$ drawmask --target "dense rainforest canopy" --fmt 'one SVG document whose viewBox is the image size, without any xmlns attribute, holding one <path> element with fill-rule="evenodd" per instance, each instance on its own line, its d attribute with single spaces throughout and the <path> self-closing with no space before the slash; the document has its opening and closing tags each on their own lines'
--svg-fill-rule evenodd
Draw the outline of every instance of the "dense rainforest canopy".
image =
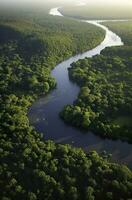
<svg viewBox="0 0 132 200">
<path fill-rule="evenodd" d="M 119 47 L 114 47 L 108 48 L 102 52 L 102 54 L 92 58 L 88 58 L 81 60 L 76 63 L 72 64 L 72 68 L 69 69 L 69 73 L 71 80 L 75 81 L 81 86 L 81 90 L 77 100 L 75 101 L 73 106 L 70 105 L 65 107 L 61 115 L 64 120 L 71 123 L 71 124 L 81 128 L 94 131 L 95 133 L 99 133 L 101 136 L 113 138 L 118 138 L 132 142 L 132 77 L 132 44 L 131 46 L 132 35 L 130 34 L 132 31 L 132 27 L 131 22 L 108 22 L 104 24 L 107 25 L 113 30 L 119 34 L 123 39 L 125 46 Z"/>
<path fill-rule="evenodd" d="M 130 199 L 132 195 L 132 172 L 125 166 L 112 163 L 109 156 L 105 154 L 99 155 L 95 152 L 85 153 L 83 150 L 66 145 L 56 144 L 54 142 L 46 141 L 42 138 L 40 133 L 38 133 L 30 126 L 27 114 L 28 109 L 32 102 L 40 95 L 48 92 L 56 86 L 55 80 L 50 76 L 50 72 L 53 67 L 57 63 L 73 54 L 77 53 L 95 46 L 104 38 L 104 32 L 93 26 L 65 19 L 54 18 L 45 16 L 41 18 L 35 17 L 35 20 L 27 19 L 12 19 L 2 18 L 0 26 L 0 91 L 1 95 L 0 102 L 0 189 L 0 196 L 2 200 L 72 200 L 85 200 Z"/>
<path fill-rule="evenodd" d="M 81 86 L 81 90 L 77 100 L 73 106 L 67 106 L 64 110 L 61 115 L 67 122 L 71 122 L 72 124 L 82 128 L 87 129 L 100 134 L 107 137 L 126 139 L 132 142 L 132 122 L 132 82 L 131 84 L 132 76 L 131 67 L 132 59 L 131 57 L 126 59 L 114 55 L 114 57 L 110 56 L 99 55 L 91 59 L 81 60 L 76 63 L 72 65 L 72 67 L 69 72 L 71 79 L 77 82 Z"/>
</svg>

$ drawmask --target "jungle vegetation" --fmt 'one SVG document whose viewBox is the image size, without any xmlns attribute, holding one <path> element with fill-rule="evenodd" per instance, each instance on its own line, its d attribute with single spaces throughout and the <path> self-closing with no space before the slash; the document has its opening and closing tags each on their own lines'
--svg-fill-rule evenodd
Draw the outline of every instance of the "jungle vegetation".
<svg viewBox="0 0 132 200">
<path fill-rule="evenodd" d="M 71 68 L 69 70 L 69 75 L 71 79 L 81 86 L 80 94 L 79 94 L 78 98 L 74 103 L 74 105 L 69 105 L 65 107 L 61 114 L 61 116 L 66 122 L 70 122 L 71 124 L 84 129 L 92 131 L 104 137 L 126 140 L 132 143 L 132 53 L 132 44 L 131 46 L 132 34 L 131 36 L 132 27 L 131 22 L 108 22 L 104 24 L 108 25 L 113 31 L 118 33 L 123 39 L 125 45 L 121 47 L 113 47 L 103 50 L 101 55 L 96 56 L 92 58 L 87 58 L 83 60 L 79 60 L 77 63 L 73 63 Z"/>
<path fill-rule="evenodd" d="M 132 172 L 124 165 L 119 165 L 112 162 L 109 156 L 105 154 L 99 155 L 95 152 L 86 153 L 82 150 L 78 148 L 74 148 L 69 145 L 56 144 L 50 141 L 46 141 L 42 138 L 41 133 L 36 132 L 33 127 L 31 127 L 27 116 L 28 108 L 37 97 L 48 92 L 56 86 L 55 80 L 50 75 L 51 69 L 60 61 L 73 54 L 95 46 L 101 41 L 104 36 L 101 30 L 91 25 L 80 24 L 79 22 L 73 22 L 69 20 L 49 17 L 42 19 L 35 17 L 35 19 L 14 19 L 4 17 L 1 21 L 0 26 L 0 198 L 3 200 L 46 200 L 91 200 L 130 199 L 132 195 Z M 91 32 L 93 40 L 91 39 Z"/>
</svg>

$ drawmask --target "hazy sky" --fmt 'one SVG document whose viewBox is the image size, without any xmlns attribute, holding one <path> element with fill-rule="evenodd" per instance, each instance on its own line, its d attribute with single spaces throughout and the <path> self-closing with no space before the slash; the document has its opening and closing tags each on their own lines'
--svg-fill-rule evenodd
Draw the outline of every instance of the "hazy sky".
<svg viewBox="0 0 132 200">
<path fill-rule="evenodd" d="M 0 4 L 9 4 L 7 5 L 11 4 L 10 5 L 18 4 L 20 5 L 26 3 L 33 3 L 31 4 L 38 3 L 36 4 L 44 3 L 42 4 L 47 3 L 56 2 L 56 1 L 61 4 L 62 2 L 71 3 L 71 2 L 80 5 L 78 4 L 82 5 L 86 3 L 89 4 L 97 4 L 95 5 L 99 4 L 98 5 L 105 3 L 103 4 L 110 4 L 108 3 L 123 5 L 121 4 L 126 5 L 132 5 L 132 0 L 71 0 L 73 1 L 69 0 L 0 0 Z"/>
<path fill-rule="evenodd" d="M 81 0 L 79 1 L 82 2 L 91 3 L 89 4 L 94 3 L 94 4 L 97 3 L 95 4 L 104 3 L 106 4 L 107 3 L 116 4 L 114 3 L 119 4 L 132 4 L 132 0 Z M 74 0 L 75 2 L 78 1 L 80 0 L 78 0 Z"/>
</svg>

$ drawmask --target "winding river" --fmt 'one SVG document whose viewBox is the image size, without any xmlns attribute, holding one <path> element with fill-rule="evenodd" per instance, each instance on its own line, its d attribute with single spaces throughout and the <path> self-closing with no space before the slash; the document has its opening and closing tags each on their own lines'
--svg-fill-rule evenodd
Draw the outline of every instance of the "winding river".
<svg viewBox="0 0 132 200">
<path fill-rule="evenodd" d="M 35 126 L 36 130 L 43 133 L 46 140 L 53 140 L 57 143 L 70 144 L 77 147 L 82 147 L 85 151 L 92 150 L 96 150 L 97 152 L 101 152 L 105 150 L 112 155 L 113 160 L 118 162 L 127 164 L 128 166 L 132 168 L 132 146 L 126 142 L 123 142 L 119 140 L 114 141 L 109 139 L 103 139 L 96 135 L 90 132 L 86 134 L 81 131 L 64 123 L 59 117 L 59 113 L 66 104 L 72 104 L 75 99 L 76 99 L 79 92 L 79 87 L 74 83 L 69 80 L 68 73 L 68 68 L 70 67 L 71 63 L 75 62 L 80 59 L 87 57 L 91 57 L 95 55 L 100 54 L 101 51 L 107 47 L 114 46 L 118 46 L 123 45 L 121 38 L 111 31 L 105 26 L 100 24 L 101 20 L 93 21 L 88 21 L 84 21 L 82 22 L 91 23 L 105 30 L 106 34 L 104 41 L 99 45 L 95 48 L 82 54 L 76 55 L 65 61 L 57 65 L 52 72 L 52 76 L 56 79 L 57 83 L 57 88 L 55 89 L 46 96 L 41 98 L 33 104 L 29 111 L 29 115 L 30 123 Z M 57 15 L 63 18 L 63 15 L 59 12 L 58 8 L 54 8 L 50 10 L 50 15 Z"/>
</svg>

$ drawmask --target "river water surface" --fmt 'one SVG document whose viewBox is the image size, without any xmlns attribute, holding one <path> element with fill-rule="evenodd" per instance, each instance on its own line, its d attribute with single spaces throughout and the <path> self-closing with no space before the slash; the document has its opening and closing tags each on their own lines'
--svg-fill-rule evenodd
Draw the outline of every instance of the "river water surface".
<svg viewBox="0 0 132 200">
<path fill-rule="evenodd" d="M 100 54 L 101 51 L 107 47 L 114 46 L 119 46 L 123 45 L 121 38 L 104 26 L 99 23 L 103 21 L 98 20 L 90 21 L 82 20 L 82 23 L 91 23 L 105 30 L 106 34 L 104 41 L 99 45 L 95 48 L 82 54 L 76 55 L 65 61 L 57 65 L 52 72 L 52 76 L 56 79 L 57 83 L 57 88 L 52 91 L 46 96 L 41 98 L 33 104 L 29 111 L 29 115 L 30 123 L 35 127 L 37 131 L 44 133 L 44 138 L 47 140 L 53 140 L 57 143 L 70 144 L 77 147 L 82 147 L 85 151 L 91 150 L 95 150 L 100 153 L 105 150 L 112 155 L 113 160 L 118 162 L 127 164 L 128 166 L 132 168 L 132 145 L 128 144 L 127 142 L 123 142 L 119 140 L 114 141 L 109 139 L 103 139 L 96 135 L 90 132 L 84 133 L 82 131 L 68 125 L 63 122 L 59 117 L 59 113 L 63 108 L 67 104 L 72 104 L 76 99 L 79 92 L 79 87 L 74 83 L 69 80 L 68 73 L 68 69 L 72 63 L 77 61 L 86 57 L 91 57 L 95 55 Z M 51 9 L 49 14 L 58 16 L 63 17 L 63 15 L 59 12 L 58 8 Z"/>
</svg>

